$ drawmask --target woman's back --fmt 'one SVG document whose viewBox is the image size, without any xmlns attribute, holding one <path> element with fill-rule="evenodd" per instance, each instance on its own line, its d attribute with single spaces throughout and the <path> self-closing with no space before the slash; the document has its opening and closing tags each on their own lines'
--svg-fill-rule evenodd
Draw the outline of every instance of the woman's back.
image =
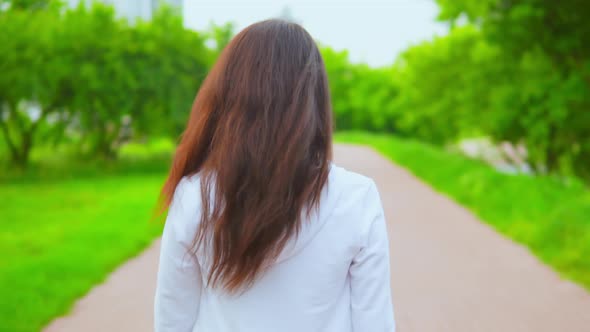
<svg viewBox="0 0 590 332">
<path fill-rule="evenodd" d="M 327 75 L 321 54 L 312 37 L 300 25 L 280 20 L 268 20 L 251 25 L 235 36 L 227 46 L 201 86 L 162 192 L 162 208 L 169 208 L 162 244 L 155 313 L 157 331 L 254 332 L 278 331 L 317 332 L 391 332 L 394 328 L 390 296 L 387 234 L 379 196 L 371 180 L 332 165 L 332 113 Z"/>
<path fill-rule="evenodd" d="M 199 177 L 184 178 L 178 187 L 170 209 L 163 238 L 156 301 L 156 331 L 272 332 L 331 331 L 337 332 L 360 331 L 394 331 L 393 311 L 390 298 L 388 244 L 384 217 L 377 189 L 370 179 L 332 165 L 327 184 L 323 189 L 318 210 L 304 220 L 299 235 L 289 241 L 280 255 L 250 287 L 239 293 L 229 293 L 221 287 L 207 287 L 207 277 L 210 266 L 210 251 L 205 247 L 194 254 L 187 254 L 197 229 L 201 207 L 197 205 L 201 191 Z"/>
</svg>

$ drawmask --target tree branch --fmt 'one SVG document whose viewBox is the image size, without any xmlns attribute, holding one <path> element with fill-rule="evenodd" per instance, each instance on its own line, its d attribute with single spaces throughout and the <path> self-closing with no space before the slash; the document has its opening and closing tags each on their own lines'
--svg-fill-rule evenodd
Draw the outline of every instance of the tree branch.
<svg viewBox="0 0 590 332">
<path fill-rule="evenodd" d="M 28 135 L 31 135 L 36 129 L 40 123 L 44 121 L 48 114 L 49 114 L 54 110 L 57 108 L 54 106 L 49 106 L 48 108 L 44 108 L 41 113 L 40 117 L 36 121 L 32 123 L 27 132 Z"/>
<path fill-rule="evenodd" d="M 15 120 L 14 120 L 17 126 L 19 131 L 22 132 L 26 131 L 25 126 L 20 117 L 16 109 L 17 108 L 16 105 L 11 105 L 13 104 L 9 105 L 8 110 L 10 114 L 11 117 L 14 117 Z"/>
</svg>

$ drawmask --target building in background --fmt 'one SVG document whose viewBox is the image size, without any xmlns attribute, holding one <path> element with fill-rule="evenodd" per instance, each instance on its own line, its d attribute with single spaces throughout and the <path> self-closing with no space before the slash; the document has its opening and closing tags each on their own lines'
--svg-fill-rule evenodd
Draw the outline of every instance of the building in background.
<svg viewBox="0 0 590 332">
<path fill-rule="evenodd" d="M 117 15 L 125 17 L 132 22 L 139 18 L 145 20 L 150 20 L 160 4 L 167 4 L 177 9 L 182 16 L 183 8 L 183 0 L 100 0 L 100 2 L 111 5 L 115 8 Z M 91 0 L 68 0 L 68 4 L 71 6 L 77 6 L 81 1 L 85 1 L 87 3 L 91 3 Z"/>
</svg>

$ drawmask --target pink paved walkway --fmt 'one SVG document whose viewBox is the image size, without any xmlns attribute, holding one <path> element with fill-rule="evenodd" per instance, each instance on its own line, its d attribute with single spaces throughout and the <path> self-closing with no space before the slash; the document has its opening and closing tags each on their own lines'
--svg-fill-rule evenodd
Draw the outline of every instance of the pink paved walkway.
<svg viewBox="0 0 590 332">
<path fill-rule="evenodd" d="M 467 211 L 442 195 L 438 194 L 404 170 L 394 165 L 366 147 L 336 146 L 336 162 L 347 168 L 372 177 L 378 183 L 388 220 L 391 245 L 392 281 L 398 332 L 556 332 L 590 332 L 590 295 L 578 286 L 562 280 L 551 270 L 542 264 L 524 248 L 502 237 Z M 57 319 L 46 328 L 47 332 L 71 332 L 116 331 L 135 332 L 152 330 L 152 308 L 158 256 L 158 241 L 149 249 L 114 272 L 104 284 L 98 286 L 76 304 L 69 316 Z"/>
</svg>

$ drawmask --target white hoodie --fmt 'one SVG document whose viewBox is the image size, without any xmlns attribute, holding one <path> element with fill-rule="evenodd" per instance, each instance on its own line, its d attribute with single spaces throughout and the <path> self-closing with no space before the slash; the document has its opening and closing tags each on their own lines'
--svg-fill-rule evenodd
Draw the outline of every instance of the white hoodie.
<svg viewBox="0 0 590 332">
<path fill-rule="evenodd" d="M 204 286 L 208 270 L 208 258 L 205 251 L 189 254 L 200 217 L 200 181 L 197 176 L 183 179 L 177 187 L 168 215 L 163 235 L 155 303 L 155 331 L 160 332 L 390 332 L 395 331 L 390 285 L 389 250 L 385 219 L 377 188 L 372 180 L 332 164 L 327 184 L 322 193 L 319 211 L 303 222 L 300 235 L 289 242 L 275 263 L 246 291 L 237 295 L 230 295 L 222 289 Z"/>
</svg>

